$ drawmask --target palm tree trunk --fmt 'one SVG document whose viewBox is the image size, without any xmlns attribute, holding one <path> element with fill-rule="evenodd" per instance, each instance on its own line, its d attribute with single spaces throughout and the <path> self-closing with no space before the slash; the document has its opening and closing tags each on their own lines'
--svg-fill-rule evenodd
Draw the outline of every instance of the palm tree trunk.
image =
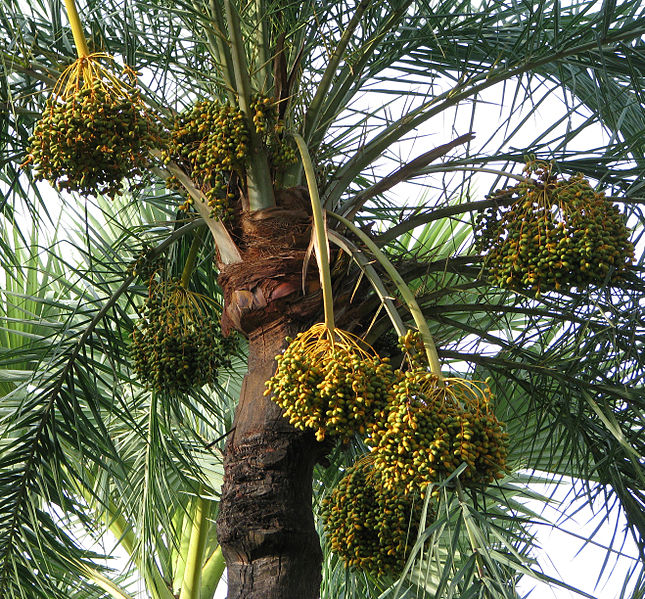
<svg viewBox="0 0 645 599">
<path fill-rule="evenodd" d="M 284 419 L 278 406 L 264 396 L 265 382 L 275 371 L 275 357 L 285 345 L 285 336 L 294 334 L 294 325 L 281 321 L 256 330 L 249 340 L 249 370 L 244 381 L 234 423 L 235 429 L 226 446 L 224 458 L 225 475 L 218 520 L 218 537 L 226 560 L 228 579 L 228 599 L 316 599 L 320 589 L 322 555 L 313 519 L 311 503 L 313 467 L 321 452 L 312 434 L 295 429 Z"/>
<path fill-rule="evenodd" d="M 226 561 L 228 580 L 228 599 L 317 599 L 320 591 L 322 555 L 312 513 L 312 479 L 314 466 L 324 452 L 324 445 L 316 442 L 312 432 L 296 430 L 282 415 L 282 410 L 265 395 L 265 381 L 274 374 L 276 367 L 275 357 L 286 345 L 286 337 L 305 329 L 321 312 L 321 297 L 316 285 L 317 276 L 314 268 L 309 267 L 309 277 L 314 293 L 302 296 L 302 264 L 311 232 L 311 218 L 306 209 L 309 203 L 305 190 L 299 188 L 276 193 L 278 207 L 249 215 L 243 225 L 244 263 L 221 267 L 219 280 L 224 292 L 223 329 L 236 328 L 249 338 L 248 367 L 234 421 L 234 429 L 227 442 L 224 453 L 224 479 L 218 519 L 218 538 Z"/>
</svg>

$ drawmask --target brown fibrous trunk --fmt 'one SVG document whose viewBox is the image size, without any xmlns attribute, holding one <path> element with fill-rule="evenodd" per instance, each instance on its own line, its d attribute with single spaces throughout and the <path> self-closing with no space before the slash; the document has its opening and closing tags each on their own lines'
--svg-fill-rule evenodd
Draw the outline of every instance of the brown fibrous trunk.
<svg viewBox="0 0 645 599">
<path fill-rule="evenodd" d="M 286 345 L 286 338 L 306 328 L 320 312 L 321 300 L 317 287 L 315 270 L 302 284 L 302 266 L 310 233 L 310 217 L 306 208 L 308 199 L 302 190 L 291 190 L 278 195 L 278 207 L 248 216 L 242 221 L 244 263 L 221 267 L 220 280 L 224 293 L 223 329 L 240 329 L 249 339 L 249 363 L 234 421 L 224 452 L 224 476 L 217 531 L 227 565 L 228 599 L 317 599 L 320 590 L 322 555 L 312 513 L 312 481 L 314 465 L 324 455 L 324 449 L 311 432 L 296 429 L 283 417 L 281 409 L 265 394 L 265 381 L 275 373 L 277 356 Z"/>
</svg>

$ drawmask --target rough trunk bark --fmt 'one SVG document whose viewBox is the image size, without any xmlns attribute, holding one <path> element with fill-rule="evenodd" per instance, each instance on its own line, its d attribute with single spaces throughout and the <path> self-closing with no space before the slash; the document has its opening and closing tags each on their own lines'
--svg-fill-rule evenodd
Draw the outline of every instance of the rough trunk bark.
<svg viewBox="0 0 645 599">
<path fill-rule="evenodd" d="M 313 468 L 322 451 L 312 434 L 295 429 L 284 419 L 278 406 L 264 396 L 265 382 L 275 371 L 275 357 L 285 345 L 285 336 L 294 334 L 298 327 L 292 322 L 281 318 L 250 333 L 249 344 L 249 370 L 244 381 L 234 423 L 235 428 L 226 445 L 224 457 L 225 475 L 218 520 L 218 536 L 226 560 L 228 579 L 228 599 L 316 599 L 320 592 L 322 555 L 312 515 L 312 480 Z"/>
<path fill-rule="evenodd" d="M 310 266 L 303 285 L 303 264 L 311 234 L 310 202 L 305 188 L 293 188 L 276 192 L 276 207 L 241 215 L 237 233 L 243 256 L 242 263 L 220 266 L 219 281 L 224 293 L 223 330 L 237 329 L 249 338 L 249 363 L 234 421 L 234 430 L 228 439 L 224 453 L 224 479 L 218 519 L 218 537 L 227 565 L 228 599 L 317 599 L 320 591 L 322 554 L 312 515 L 312 480 L 314 464 L 322 457 L 324 446 L 316 442 L 313 433 L 296 430 L 283 416 L 281 409 L 264 395 L 265 381 L 275 373 L 275 358 L 286 345 L 286 337 L 305 329 L 320 315 L 322 305 L 316 270 Z"/>
</svg>

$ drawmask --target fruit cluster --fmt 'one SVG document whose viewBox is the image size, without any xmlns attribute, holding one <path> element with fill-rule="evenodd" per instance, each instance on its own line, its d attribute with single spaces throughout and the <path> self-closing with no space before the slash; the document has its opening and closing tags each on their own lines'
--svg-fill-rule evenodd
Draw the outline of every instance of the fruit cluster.
<svg viewBox="0 0 645 599">
<path fill-rule="evenodd" d="M 459 480 L 465 485 L 486 485 L 503 476 L 507 453 L 507 436 L 491 409 L 492 395 L 488 386 L 457 378 L 440 378 L 424 369 L 417 367 L 403 373 L 393 388 L 393 400 L 376 420 L 366 441 L 373 449 L 374 466 L 381 474 L 384 486 L 393 492 L 416 493 L 422 492 L 428 484 L 440 482 L 452 474 L 463 463 L 467 464 Z"/>
<path fill-rule="evenodd" d="M 608 201 L 603 193 L 594 191 L 587 180 L 579 174 L 567 179 L 560 179 L 553 171 L 553 164 L 534 161 L 528 163 L 525 171 L 530 175 L 537 175 L 536 179 L 530 178 L 516 186 L 498 191 L 493 197 L 511 199 L 510 205 L 496 207 L 481 214 L 479 218 L 477 248 L 486 255 L 485 263 L 490 277 L 498 286 L 520 291 L 530 291 L 537 296 L 544 292 L 612 283 L 633 260 L 634 249 L 629 240 L 629 233 L 617 208 Z"/>
<path fill-rule="evenodd" d="M 280 119 L 275 102 L 266 96 L 256 96 L 251 103 L 252 118 L 256 131 L 261 137 L 268 151 L 271 166 L 275 169 L 284 169 L 297 162 L 297 152 L 293 144 L 283 137 L 284 124 Z"/>
<path fill-rule="evenodd" d="M 154 248 L 144 244 L 143 248 L 135 255 L 128 266 L 128 272 L 137 277 L 145 281 L 149 281 L 154 275 L 163 269 L 165 262 L 163 256 L 159 256 Z"/>
<path fill-rule="evenodd" d="M 330 332 L 325 325 L 319 324 L 291 340 L 285 352 L 277 358 L 277 372 L 267 383 L 268 390 L 293 425 L 301 429 L 314 428 L 319 441 L 327 436 L 347 440 L 357 433 L 362 434 L 371 450 L 367 457 L 355 464 L 323 503 L 322 517 L 331 549 L 342 557 L 348 565 L 378 574 L 399 574 L 417 533 L 420 504 L 430 485 L 443 482 L 465 464 L 458 481 L 464 486 L 487 485 L 503 475 L 506 465 L 508 437 L 491 409 L 492 394 L 488 385 L 458 378 L 444 378 L 429 371 L 424 344 L 418 332 L 410 331 L 398 340 L 405 357 L 403 370 L 393 370 L 388 361 L 362 348 L 358 340 L 341 331 Z M 433 488 L 432 495 L 438 494 L 438 488 Z"/>
<path fill-rule="evenodd" d="M 104 194 L 111 196 L 120 193 L 123 179 L 142 175 L 149 164 L 149 150 L 160 141 L 157 131 L 142 103 L 139 92 L 134 86 L 117 79 L 110 70 L 99 65 L 98 60 L 107 57 L 98 54 L 80 58 L 63 73 L 52 95 L 48 99 L 43 113 L 31 137 L 26 164 L 34 163 L 36 180 L 46 179 L 59 190 L 68 190 L 90 195 Z M 131 70 L 125 69 L 133 84 L 137 81 Z"/>
<path fill-rule="evenodd" d="M 311 428 L 316 430 L 316 439 L 321 440 L 327 436 L 347 442 L 357 433 L 364 434 L 378 412 L 385 407 L 394 378 L 393 369 L 386 358 L 381 358 L 369 348 L 350 334 L 336 329 L 332 332 L 324 324 L 317 324 L 291 341 L 284 353 L 276 357 L 278 365 L 275 375 L 267 381 L 267 395 L 272 392 L 274 401 L 285 410 L 284 414 L 295 427 L 302 429 Z"/>
<path fill-rule="evenodd" d="M 215 216 L 224 220 L 229 219 L 233 213 L 232 202 L 236 196 L 233 187 L 236 174 L 242 176 L 246 167 L 249 151 L 249 131 L 246 119 L 238 107 L 216 101 L 201 100 L 178 115 L 174 124 L 169 145 L 161 154 L 166 163 L 172 160 L 181 165 L 202 190 Z M 278 120 L 275 105 L 269 98 L 257 97 L 251 104 L 253 126 L 267 148 L 272 166 L 283 167 L 295 161 L 295 149 L 282 139 L 282 126 Z M 171 177 L 168 182 L 172 188 L 180 188 L 175 180 Z M 190 204 L 189 199 L 183 207 Z"/>
<path fill-rule="evenodd" d="M 368 457 L 351 466 L 329 496 L 323 500 L 322 515 L 326 537 L 331 549 L 336 553 L 350 566 L 379 575 L 387 574 L 396 575 L 401 571 L 418 534 L 423 500 L 386 489 L 377 470 Z"/>
<path fill-rule="evenodd" d="M 223 337 L 217 318 L 206 298 L 187 290 L 176 280 L 152 281 L 142 317 L 132 334 L 131 353 L 136 374 L 153 390 L 169 394 L 181 394 L 215 381 L 221 368 L 230 366 L 230 357 L 235 350 L 237 340 L 233 337 Z"/>
<path fill-rule="evenodd" d="M 232 194 L 229 188 L 234 172 L 240 173 L 244 170 L 248 152 L 248 132 L 243 114 L 235 107 L 215 101 L 207 101 L 203 100 L 196 103 L 178 115 L 175 121 L 168 147 L 161 153 L 165 162 L 173 160 L 185 169 L 187 173 L 202 189 L 212 210 L 218 218 L 227 219 L 231 213 L 230 202 Z M 178 188 L 177 183 L 170 178 L 169 185 Z"/>
</svg>

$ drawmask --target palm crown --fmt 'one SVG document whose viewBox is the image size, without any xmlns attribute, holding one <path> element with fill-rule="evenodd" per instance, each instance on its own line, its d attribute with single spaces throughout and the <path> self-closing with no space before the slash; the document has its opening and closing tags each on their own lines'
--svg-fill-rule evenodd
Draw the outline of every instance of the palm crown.
<svg viewBox="0 0 645 599">
<path fill-rule="evenodd" d="M 230 597 L 352 596 L 517 597 L 516 583 L 523 575 L 560 585 L 533 563 L 533 525 L 542 521 L 524 500 L 549 501 L 527 485 L 532 482 L 582 481 L 562 508 L 605 497 L 604 519 L 620 504 L 629 530 L 615 533 L 606 550 L 618 552 L 625 535 L 635 538 L 638 549 L 623 595 L 643 593 L 643 468 L 641 172 L 645 158 L 643 105 L 645 12 L 638 1 L 569 4 L 392 0 L 386 3 L 204 0 L 142 3 L 88 2 L 74 18 L 74 4 L 2 1 L 2 200 L 0 323 L 0 595 L 10 597 L 128 597 L 128 580 L 77 540 L 80 534 L 98 539 L 108 528 L 131 559 L 151 598 L 212 598 L 227 561 Z M 286 341 L 272 336 L 270 323 L 293 335 L 324 318 L 328 330 L 349 329 L 397 365 L 403 357 L 396 338 L 412 327 L 420 330 L 434 375 L 487 382 L 509 441 L 503 479 L 469 489 L 466 458 L 408 511 L 417 515 L 405 538 L 406 552 L 394 572 L 351 569 L 330 549 L 333 532 L 323 533 L 322 579 L 251 592 L 229 581 L 246 570 L 234 559 L 239 504 L 247 500 L 231 447 L 248 448 L 250 461 L 274 441 L 308 455 L 292 479 L 313 487 L 313 514 L 329 510 L 331 489 L 352 486 L 341 474 L 366 461 L 365 436 L 350 434 L 341 446 L 279 423 L 261 392 Z M 77 195 L 45 189 L 26 162 L 40 156 L 41 169 L 62 144 L 79 145 L 81 136 L 53 136 L 54 117 L 34 143 L 34 130 L 53 92 L 61 101 L 76 88 L 55 85 L 75 57 L 101 51 L 138 71 L 137 109 L 128 117 L 151 148 L 133 158 L 130 187 L 121 188 L 121 173 L 98 188 L 86 177 Z M 540 265 L 514 268 L 525 249 L 513 223 L 530 222 L 539 200 L 522 211 L 512 203 L 526 185 L 537 195 L 580 173 L 621 208 L 594 219 L 617 224 L 600 248 L 623 258 L 599 267 L 592 280 L 549 277 L 571 254 L 551 255 L 538 225 L 527 243 L 547 250 Z M 182 319 L 222 314 L 221 323 L 200 326 L 200 352 L 187 363 L 186 352 L 158 354 L 172 366 L 152 362 L 141 328 L 160 326 L 154 312 L 182 304 Z M 284 493 L 302 525 L 308 573 L 321 570 L 308 499 L 286 483 Z M 218 127 L 233 150 L 208 153 L 199 136 Z M 248 439 L 253 426 L 283 435 L 251 451 Z M 529 136 L 526 124 L 556 110 L 563 108 Z M 97 164 L 116 153 L 118 139 L 92 159 Z M 186 362 L 189 374 L 176 386 L 172 371 Z M 616 233 L 624 220 L 631 226 L 631 243 Z M 149 299 L 168 287 L 174 292 L 155 303 Z M 499 249 L 517 233 L 515 250 Z M 222 337 L 219 327 L 247 335 Z M 121 76 L 108 58 L 111 77 Z M 555 213 L 548 203 L 541 217 Z"/>
</svg>

